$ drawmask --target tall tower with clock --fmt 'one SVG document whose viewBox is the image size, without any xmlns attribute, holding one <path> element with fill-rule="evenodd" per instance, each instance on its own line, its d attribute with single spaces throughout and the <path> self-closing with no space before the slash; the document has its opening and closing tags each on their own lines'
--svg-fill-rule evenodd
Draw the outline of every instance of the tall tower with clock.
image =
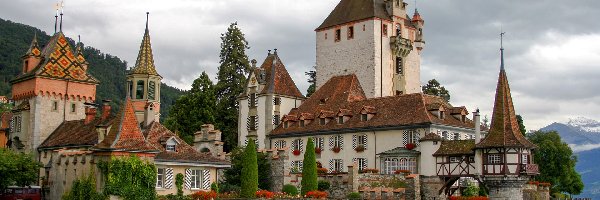
<svg viewBox="0 0 600 200">
<path fill-rule="evenodd" d="M 148 12 L 147 14 L 146 28 L 135 65 L 129 72 L 127 76 L 127 93 L 133 104 L 137 120 L 140 122 L 145 122 L 158 121 L 160 116 L 160 88 L 162 77 L 156 72 L 152 51 L 148 26 Z"/>
</svg>

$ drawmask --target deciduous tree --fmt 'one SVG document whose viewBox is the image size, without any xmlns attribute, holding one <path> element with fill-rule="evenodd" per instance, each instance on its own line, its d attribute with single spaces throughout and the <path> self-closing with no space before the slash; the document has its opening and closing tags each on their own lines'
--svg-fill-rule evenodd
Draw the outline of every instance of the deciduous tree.
<svg viewBox="0 0 600 200">
<path fill-rule="evenodd" d="M 316 90 L 316 70 L 314 70 L 317 67 L 313 66 L 313 70 L 307 72 L 305 72 L 305 75 L 309 77 L 308 79 L 308 83 L 310 84 L 307 90 L 307 92 L 306 97 L 310 97 Z"/>
<path fill-rule="evenodd" d="M 430 79 L 426 85 L 422 86 L 422 89 L 423 93 L 427 94 L 441 97 L 447 101 L 445 102 L 449 102 L 450 98 L 450 93 L 449 91 L 445 89 L 445 87 L 440 84 L 436 79 Z"/>
<path fill-rule="evenodd" d="M 40 162 L 35 161 L 30 154 L 19 153 L 15 152 L 5 149 L 0 149 L 0 190 L 12 185 L 21 186 L 27 186 L 36 182 L 37 180 L 39 171 L 42 166 Z"/>
</svg>

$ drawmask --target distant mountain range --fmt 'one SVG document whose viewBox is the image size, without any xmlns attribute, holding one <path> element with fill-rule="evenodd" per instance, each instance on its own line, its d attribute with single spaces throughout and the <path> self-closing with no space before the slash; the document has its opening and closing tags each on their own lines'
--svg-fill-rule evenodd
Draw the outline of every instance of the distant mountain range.
<svg viewBox="0 0 600 200">
<path fill-rule="evenodd" d="M 541 129 L 543 131 L 557 131 L 561 137 L 563 141 L 570 145 L 578 158 L 576 169 L 581 175 L 585 186 L 584 191 L 580 196 L 595 199 L 600 199 L 600 122 L 595 120 L 581 117 L 571 119 L 565 123 L 561 123 L 555 122 Z"/>
</svg>

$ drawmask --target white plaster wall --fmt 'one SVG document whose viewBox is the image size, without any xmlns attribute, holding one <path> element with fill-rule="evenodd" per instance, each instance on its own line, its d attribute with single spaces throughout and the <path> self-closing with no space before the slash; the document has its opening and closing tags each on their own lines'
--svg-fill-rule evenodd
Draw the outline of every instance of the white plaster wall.
<svg viewBox="0 0 600 200">
<path fill-rule="evenodd" d="M 264 143 L 266 135 L 266 129 L 265 125 L 267 118 L 267 116 L 272 115 L 267 119 L 271 119 L 273 113 L 267 113 L 266 111 L 266 107 L 268 106 L 272 106 L 272 103 L 268 105 L 265 104 L 267 97 L 267 96 L 262 95 L 257 98 L 258 102 L 257 106 L 258 126 L 256 131 L 258 136 L 257 140 L 259 145 L 258 148 L 261 149 L 265 148 L 265 143 Z"/>
<path fill-rule="evenodd" d="M 30 148 L 34 150 L 65 120 L 79 120 L 85 118 L 84 101 L 72 100 L 68 100 L 63 98 L 51 96 L 37 96 L 30 102 L 32 114 L 30 122 L 33 126 L 31 135 L 32 141 Z M 76 103 L 76 112 L 72 113 L 70 111 L 71 102 Z M 58 102 L 58 110 L 52 110 L 53 102 Z"/>
<path fill-rule="evenodd" d="M 248 104 L 248 99 L 244 98 L 239 100 L 239 108 L 238 129 L 238 145 L 240 146 L 244 145 L 244 142 L 248 134 L 247 125 L 247 120 L 249 111 Z"/>
<path fill-rule="evenodd" d="M 207 167 L 203 167 L 181 166 L 172 166 L 156 164 L 156 168 L 173 168 L 173 178 L 172 182 L 173 184 L 171 188 L 170 189 L 164 188 L 156 188 L 156 191 L 157 195 L 177 194 L 177 189 L 175 183 L 176 176 L 180 173 L 181 174 L 185 176 L 185 170 L 189 168 L 202 170 L 206 170 L 206 169 L 210 170 L 210 183 L 212 184 L 217 178 L 217 172 L 216 168 Z M 192 194 L 199 191 L 204 191 L 200 189 L 186 189 L 184 184 L 183 191 L 185 196 L 186 195 Z"/>
<path fill-rule="evenodd" d="M 424 141 L 420 143 L 420 149 L 421 153 L 419 161 L 419 172 L 421 175 L 428 176 L 433 176 L 437 175 L 436 166 L 436 160 L 434 156 L 433 155 L 439 148 L 441 144 L 441 142 L 437 142 L 435 145 L 433 141 Z"/>
</svg>

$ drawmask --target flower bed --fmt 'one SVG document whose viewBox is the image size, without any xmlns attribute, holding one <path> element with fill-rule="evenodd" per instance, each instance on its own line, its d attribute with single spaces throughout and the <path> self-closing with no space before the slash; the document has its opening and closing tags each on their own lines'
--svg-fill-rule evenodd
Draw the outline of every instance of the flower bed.
<svg viewBox="0 0 600 200">
<path fill-rule="evenodd" d="M 310 191 L 306 193 L 305 197 L 316 199 L 323 199 L 327 198 L 327 193 L 323 191 L 318 191 L 319 190 L 315 191 Z"/>
<path fill-rule="evenodd" d="M 194 192 L 191 196 L 193 200 L 211 200 L 216 198 L 217 197 L 217 193 L 216 192 L 211 190 L 212 191 L 199 191 L 195 193 Z"/>
<path fill-rule="evenodd" d="M 456 196 L 452 196 L 448 199 L 453 200 L 489 200 L 489 198 L 487 197 L 482 196 L 472 197 L 468 197 Z"/>
<path fill-rule="evenodd" d="M 268 199 L 273 198 L 274 194 L 274 193 L 267 190 L 260 190 L 258 191 L 257 191 L 255 195 L 256 195 L 257 198 L 264 198 Z"/>
<path fill-rule="evenodd" d="M 395 173 L 393 174 L 408 174 L 412 172 L 409 170 L 397 170 L 393 172 Z"/>
</svg>

